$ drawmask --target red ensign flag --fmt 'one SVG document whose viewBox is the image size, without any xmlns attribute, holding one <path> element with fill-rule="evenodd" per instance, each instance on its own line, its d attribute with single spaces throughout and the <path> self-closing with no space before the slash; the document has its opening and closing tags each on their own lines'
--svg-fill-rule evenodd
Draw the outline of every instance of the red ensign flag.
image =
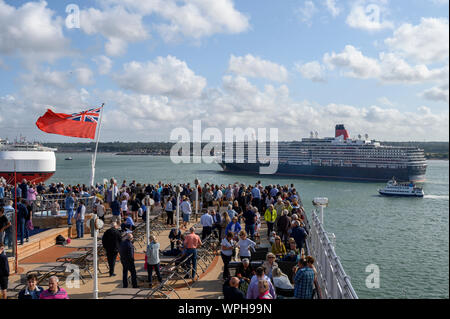
<svg viewBox="0 0 450 319">
<path fill-rule="evenodd" d="M 96 129 L 100 113 L 102 107 L 88 110 L 79 113 L 71 114 L 55 113 L 49 109 L 48 109 L 46 113 L 37 120 L 36 124 L 39 129 L 47 133 L 56 134 L 73 137 L 86 138 L 95 139 Z"/>
</svg>

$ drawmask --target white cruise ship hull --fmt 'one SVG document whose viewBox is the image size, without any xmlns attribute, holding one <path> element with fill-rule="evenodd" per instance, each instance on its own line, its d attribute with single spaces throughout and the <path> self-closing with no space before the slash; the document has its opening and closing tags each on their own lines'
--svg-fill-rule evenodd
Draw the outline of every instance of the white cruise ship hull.
<svg viewBox="0 0 450 319">
<path fill-rule="evenodd" d="M 24 179 L 35 183 L 42 182 L 50 178 L 55 173 L 56 167 L 56 159 L 53 151 L 18 151 L 7 150 L 3 151 L 0 151 L 0 176 L 6 179 L 7 183 L 11 184 L 14 183 L 14 178 L 15 172 L 17 181 L 20 182 Z"/>
</svg>

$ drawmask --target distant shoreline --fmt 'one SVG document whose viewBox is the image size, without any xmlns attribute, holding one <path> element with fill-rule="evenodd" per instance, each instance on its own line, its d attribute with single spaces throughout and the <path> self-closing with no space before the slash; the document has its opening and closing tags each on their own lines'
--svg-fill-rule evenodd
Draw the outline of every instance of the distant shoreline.
<svg viewBox="0 0 450 319">
<path fill-rule="evenodd" d="M 158 156 L 162 157 L 166 156 L 170 156 L 170 154 L 157 154 L 137 153 L 117 152 L 98 152 L 98 154 L 111 154 L 119 156 Z M 60 154 L 75 154 L 79 153 L 84 154 L 92 153 L 94 152 L 86 151 L 58 151 L 55 153 Z M 443 158 L 433 157 L 425 159 L 435 161 L 440 160 L 445 161 L 449 161 L 449 158 Z"/>
</svg>

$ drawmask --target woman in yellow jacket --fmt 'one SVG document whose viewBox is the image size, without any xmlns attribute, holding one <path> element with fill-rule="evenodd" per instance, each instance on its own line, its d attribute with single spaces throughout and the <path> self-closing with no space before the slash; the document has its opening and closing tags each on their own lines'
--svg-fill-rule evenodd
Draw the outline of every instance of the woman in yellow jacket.
<svg viewBox="0 0 450 319">
<path fill-rule="evenodd" d="M 274 224 L 277 217 L 277 212 L 273 205 L 271 204 L 267 209 L 264 215 L 264 218 L 267 224 L 268 230 L 268 237 L 270 237 L 270 235 L 273 230 Z"/>
<path fill-rule="evenodd" d="M 275 237 L 275 242 L 272 246 L 271 250 L 274 255 L 281 260 L 287 253 L 285 245 L 282 242 L 280 237 L 278 236 Z"/>
</svg>

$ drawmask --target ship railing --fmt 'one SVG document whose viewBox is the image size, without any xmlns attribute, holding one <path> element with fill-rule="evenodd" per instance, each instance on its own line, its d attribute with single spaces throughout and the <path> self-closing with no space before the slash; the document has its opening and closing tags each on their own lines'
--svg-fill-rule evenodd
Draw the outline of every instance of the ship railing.
<svg viewBox="0 0 450 319">
<path fill-rule="evenodd" d="M 339 258 L 336 254 L 333 245 L 324 229 L 322 224 L 319 219 L 317 210 L 313 210 L 312 215 L 312 221 L 309 225 L 309 234 L 307 242 L 308 253 L 316 258 L 316 267 L 319 285 L 322 292 L 322 298 L 329 299 L 359 299 L 351 283 L 350 278 L 345 272 Z"/>
<path fill-rule="evenodd" d="M 46 194 L 38 195 L 36 199 L 32 204 L 33 216 L 51 216 L 51 212 L 56 202 L 59 207 L 59 211 L 67 210 L 65 206 L 65 200 L 68 194 Z M 81 197 L 75 197 L 74 214 L 80 203 L 82 200 L 86 208 L 86 214 L 92 213 L 96 197 L 94 196 L 83 196 Z"/>
<path fill-rule="evenodd" d="M 41 194 L 36 197 L 36 200 L 32 201 L 31 205 L 33 213 L 33 217 L 40 217 L 51 216 L 51 213 L 54 203 L 57 203 L 59 207 L 58 211 L 66 211 L 65 202 L 66 194 Z M 93 209 L 96 197 L 94 196 L 87 197 L 75 197 L 74 214 L 78 206 L 81 199 L 86 207 L 86 214 L 93 213 Z M 14 207 L 14 196 L 7 196 L 2 200 L 5 204 L 11 201 L 11 205 Z"/>
</svg>

